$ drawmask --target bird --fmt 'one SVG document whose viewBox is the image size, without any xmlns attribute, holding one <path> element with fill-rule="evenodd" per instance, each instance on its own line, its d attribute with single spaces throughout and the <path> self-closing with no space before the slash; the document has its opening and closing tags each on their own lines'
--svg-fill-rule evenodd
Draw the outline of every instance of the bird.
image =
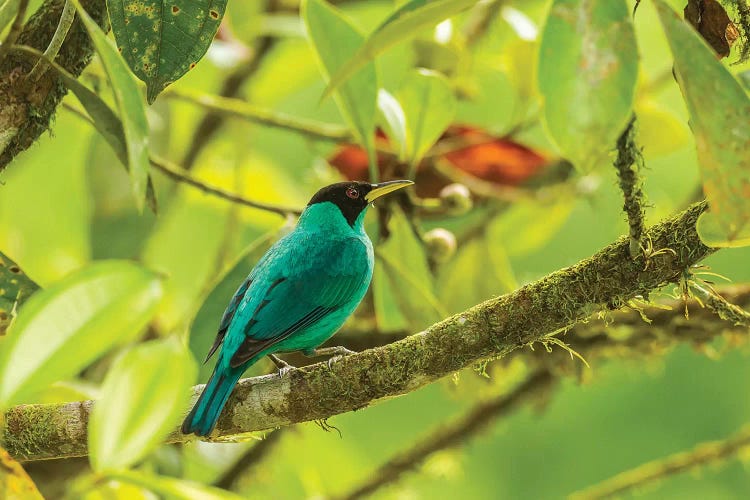
<svg viewBox="0 0 750 500">
<path fill-rule="evenodd" d="M 268 355 L 280 369 L 279 376 L 292 367 L 273 353 L 301 351 L 307 356 L 352 354 L 344 347 L 317 348 L 338 330 L 361 302 L 371 282 L 374 264 L 373 246 L 364 228 L 364 217 L 369 206 L 378 198 L 413 184 L 410 180 L 393 180 L 374 184 L 360 181 L 338 182 L 322 188 L 314 194 L 300 216 L 294 229 L 275 243 L 261 258 L 236 291 L 220 320 L 215 340 L 206 357 L 205 363 L 220 349 L 212 375 L 181 427 L 182 433 L 206 437 L 211 434 L 234 387 L 246 369 Z"/>
</svg>

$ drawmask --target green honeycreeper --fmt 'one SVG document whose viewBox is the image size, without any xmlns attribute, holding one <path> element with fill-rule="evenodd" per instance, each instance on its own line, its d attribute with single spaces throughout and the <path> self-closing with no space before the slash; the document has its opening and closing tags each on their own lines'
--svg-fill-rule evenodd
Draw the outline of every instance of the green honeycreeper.
<svg viewBox="0 0 750 500">
<path fill-rule="evenodd" d="M 316 349 L 339 329 L 363 298 L 372 278 L 374 259 L 372 244 L 364 229 L 363 220 L 368 207 L 377 198 L 410 185 L 411 181 L 400 180 L 374 184 L 359 182 L 336 183 L 320 189 L 312 198 L 300 217 L 294 230 L 276 242 L 259 261 L 235 293 L 221 319 L 216 339 L 207 356 L 206 361 L 221 347 L 217 363 L 207 385 L 181 427 L 183 433 L 207 436 L 212 432 L 233 388 L 245 370 L 264 356 L 269 355 L 277 364 L 282 363 L 273 353 L 299 351 L 307 355 L 350 352 L 343 348 Z"/>
</svg>

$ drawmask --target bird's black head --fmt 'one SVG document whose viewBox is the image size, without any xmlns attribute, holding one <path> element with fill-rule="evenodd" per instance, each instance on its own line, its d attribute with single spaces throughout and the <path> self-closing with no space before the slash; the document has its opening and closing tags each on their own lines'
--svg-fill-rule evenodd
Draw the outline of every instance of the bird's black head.
<svg viewBox="0 0 750 500">
<path fill-rule="evenodd" d="M 321 189 L 313 196 L 308 204 L 310 206 L 317 203 L 330 202 L 337 206 L 351 227 L 365 208 L 376 199 L 384 195 L 412 184 L 413 182 L 399 180 L 373 184 L 357 181 L 344 182 L 332 184 Z"/>
</svg>

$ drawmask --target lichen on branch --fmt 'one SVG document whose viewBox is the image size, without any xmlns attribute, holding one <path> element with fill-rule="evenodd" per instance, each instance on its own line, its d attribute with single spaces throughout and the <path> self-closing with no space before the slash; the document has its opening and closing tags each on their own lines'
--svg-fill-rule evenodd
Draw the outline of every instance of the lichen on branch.
<svg viewBox="0 0 750 500">
<path fill-rule="evenodd" d="M 331 364 L 321 363 L 293 371 L 280 379 L 276 374 L 242 380 L 235 389 L 213 435 L 217 438 L 320 419 L 363 408 L 384 399 L 405 394 L 480 361 L 503 356 L 517 349 L 566 329 L 603 309 L 619 309 L 638 296 L 647 297 L 650 292 L 668 283 L 678 281 L 685 269 L 714 252 L 700 241 L 695 229 L 696 219 L 706 208 L 706 203 L 699 203 L 653 227 L 645 233 L 656 249 L 669 248 L 670 252 L 656 252 L 650 258 L 650 267 L 645 271 L 645 257 L 630 259 L 628 237 L 623 237 L 592 256 L 571 267 L 562 269 L 506 295 L 491 299 L 433 325 L 424 331 L 394 343 L 349 356 Z M 62 404 L 18 406 L 7 411 L 2 442 L 12 455 L 24 461 L 86 455 L 86 427 L 92 401 Z M 167 438 L 171 443 L 189 440 L 176 430 Z M 196 395 L 203 387 L 198 386 L 193 389 Z"/>
</svg>

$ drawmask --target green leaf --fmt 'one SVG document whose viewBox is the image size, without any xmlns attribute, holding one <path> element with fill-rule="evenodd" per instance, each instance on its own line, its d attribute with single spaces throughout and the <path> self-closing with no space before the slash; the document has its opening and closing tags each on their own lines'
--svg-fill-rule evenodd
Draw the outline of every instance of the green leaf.
<svg viewBox="0 0 750 500">
<path fill-rule="evenodd" d="M 497 244 L 491 246 L 487 238 L 483 235 L 460 245 L 457 254 L 450 262 L 446 263 L 441 271 L 438 287 L 441 301 L 449 306 L 451 312 L 458 312 L 480 302 L 516 289 L 518 285 L 508 258 L 504 248 Z"/>
<path fill-rule="evenodd" d="M 21 465 L 8 454 L 6 450 L 0 447 L 0 498 L 7 500 L 43 500 L 43 497 L 32 480 L 24 470 Z"/>
<path fill-rule="evenodd" d="M 380 266 L 390 285 L 389 290 L 385 292 L 392 296 L 411 329 L 417 331 L 426 327 L 447 316 L 447 312 L 436 296 L 434 290 L 434 281 L 429 268 L 423 246 L 415 236 L 404 214 L 399 210 L 394 210 L 389 225 L 391 234 L 388 240 L 376 249 L 376 266 Z M 384 322 L 393 329 L 398 323 L 398 314 L 389 319 L 378 317 L 379 325 Z M 391 306 L 388 298 L 384 305 L 376 303 L 376 311 L 387 311 Z M 383 300 L 382 291 L 374 299 Z"/>
<path fill-rule="evenodd" d="M 123 470 L 107 474 L 110 478 L 136 485 L 149 490 L 167 499 L 182 500 L 192 500 L 196 499 L 207 500 L 240 500 L 244 498 L 228 491 L 194 482 L 165 476 L 158 476 L 131 470 Z"/>
<path fill-rule="evenodd" d="M 406 157 L 406 145 L 407 141 L 406 120 L 403 109 L 398 101 L 394 96 L 384 89 L 379 89 L 377 102 L 381 120 L 380 126 L 381 126 L 390 140 L 395 142 L 398 147 L 399 153 L 399 159 L 403 161 Z"/>
<path fill-rule="evenodd" d="M 560 196 L 557 200 L 547 203 L 522 200 L 515 202 L 500 214 L 492 219 L 486 226 L 487 238 L 491 245 L 502 245 L 509 256 L 524 256 L 540 248 L 551 240 L 567 221 L 575 205 L 575 200 L 569 196 Z"/>
<path fill-rule="evenodd" d="M 642 99 L 636 102 L 635 111 L 637 118 L 637 131 L 638 143 L 643 149 L 644 154 L 648 157 L 664 155 L 675 151 L 687 144 L 689 137 L 689 131 L 685 124 L 675 113 L 663 106 L 650 100 Z"/>
<path fill-rule="evenodd" d="M 20 4 L 20 0 L 0 0 L 0 33 L 7 27 L 16 16 Z"/>
<path fill-rule="evenodd" d="M 323 96 L 328 95 L 343 84 L 362 68 L 369 64 L 380 54 L 397 43 L 407 40 L 417 34 L 421 30 L 437 24 L 442 21 L 459 13 L 476 4 L 479 0 L 411 0 L 400 7 L 378 26 L 370 35 L 362 46 L 334 71 Z"/>
<path fill-rule="evenodd" d="M 540 91 L 544 98 L 544 120 L 548 132 L 566 158 L 572 161 L 578 169 L 584 172 L 609 161 L 608 157 L 631 115 L 638 69 L 638 55 L 634 32 L 626 2 L 622 0 L 595 1 L 591 0 L 554 0 L 544 29 L 539 58 L 538 79 Z"/>
<path fill-rule="evenodd" d="M 423 69 L 419 69 L 407 78 L 397 95 L 406 119 L 407 161 L 415 166 L 453 120 L 456 110 L 456 100 L 452 90 L 445 77 L 433 71 Z"/>
<path fill-rule="evenodd" d="M 39 286 L 26 275 L 17 264 L 0 251 L 0 336 L 4 335 L 17 313 L 17 308 L 33 293 L 39 289 Z"/>
<path fill-rule="evenodd" d="M 107 5 L 114 35 L 123 56 L 135 75 L 147 84 L 147 101 L 152 104 L 159 93 L 194 67 L 207 51 L 215 36 L 226 9 L 227 0 L 113 0 L 108 0 Z"/>
<path fill-rule="evenodd" d="M 125 261 L 101 261 L 71 274 L 59 282 L 34 294 L 26 303 L 0 346 L 0 408 L 22 402 L 26 396 L 42 389 L 51 383 L 74 375 L 113 346 L 135 336 L 148 322 L 154 314 L 162 293 L 161 282 L 155 274 L 134 263 Z"/>
<path fill-rule="evenodd" d="M 128 350 L 113 363 L 102 385 L 101 396 L 93 408 L 89 428 L 89 442 L 90 458 L 93 469 L 98 472 L 128 468 L 142 459 L 160 443 L 182 416 L 190 395 L 189 389 L 197 374 L 197 365 L 188 350 L 175 337 L 142 343 Z"/>
<path fill-rule="evenodd" d="M 702 242 L 714 247 L 750 245 L 750 156 L 747 151 L 750 144 L 750 99 L 739 83 L 717 59 L 713 51 L 693 28 L 685 22 L 663 1 L 656 0 L 657 11 L 673 54 L 675 73 L 690 115 L 690 123 L 696 141 L 697 153 L 703 179 L 703 187 L 711 210 L 701 215 L 697 226 Z"/>
<path fill-rule="evenodd" d="M 146 196 L 148 185 L 149 157 L 148 152 L 148 136 L 149 130 L 145 112 L 145 107 L 137 83 L 131 74 L 127 66 L 118 53 L 116 48 L 99 27 L 80 5 L 79 0 L 74 0 L 78 13 L 93 41 L 95 49 L 101 60 L 108 77 L 111 82 L 118 110 L 122 120 L 130 176 L 132 188 L 138 208 L 142 210 Z"/>
<path fill-rule="evenodd" d="M 301 8 L 301 14 L 305 22 L 309 38 L 320 60 L 326 76 L 335 72 L 354 55 L 356 48 L 362 44 L 364 37 L 343 14 L 322 0 L 303 0 Z M 343 116 L 357 136 L 359 141 L 367 150 L 373 173 L 375 164 L 374 141 L 373 133 L 376 119 L 376 104 L 379 85 L 375 64 L 371 62 L 360 66 L 361 70 L 336 92 L 334 97 Z"/>
</svg>

